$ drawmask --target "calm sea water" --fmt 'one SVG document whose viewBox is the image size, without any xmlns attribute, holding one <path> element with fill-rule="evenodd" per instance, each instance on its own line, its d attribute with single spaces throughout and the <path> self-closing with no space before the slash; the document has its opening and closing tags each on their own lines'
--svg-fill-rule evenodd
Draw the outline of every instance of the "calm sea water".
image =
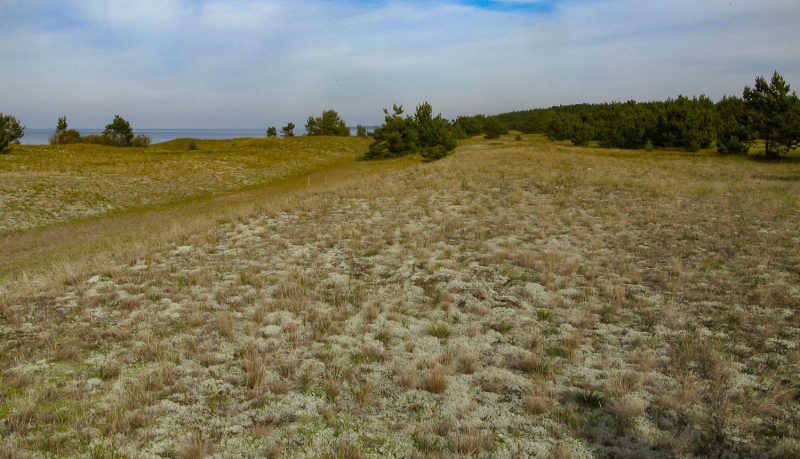
<svg viewBox="0 0 800 459">
<path fill-rule="evenodd" d="M 135 130 L 135 134 L 143 134 L 149 136 L 153 143 L 165 142 L 179 138 L 206 139 L 224 139 L 241 138 L 266 137 L 266 129 L 145 129 L 142 130 Z M 22 144 L 37 145 L 48 144 L 48 140 L 55 130 L 51 129 L 26 129 L 24 133 L 24 137 L 20 140 Z M 102 134 L 103 129 L 78 129 L 81 135 Z M 295 135 L 303 135 L 305 130 L 297 127 L 294 131 Z M 351 128 L 351 136 L 356 134 L 355 128 Z M 371 130 L 375 127 L 367 127 Z"/>
</svg>

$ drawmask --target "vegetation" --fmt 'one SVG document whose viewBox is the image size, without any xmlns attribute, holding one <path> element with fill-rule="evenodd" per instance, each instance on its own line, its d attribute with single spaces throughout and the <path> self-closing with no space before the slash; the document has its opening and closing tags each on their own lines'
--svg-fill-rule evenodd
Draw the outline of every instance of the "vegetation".
<svg viewBox="0 0 800 459">
<path fill-rule="evenodd" d="M 359 124 L 358 123 L 356 130 L 356 135 L 359 137 L 368 137 L 369 135 L 367 128 Z"/>
<path fill-rule="evenodd" d="M 499 120 L 495 118 L 490 118 L 484 122 L 482 131 L 485 133 L 485 138 L 490 139 L 498 139 L 502 135 L 506 135 L 509 131 L 507 126 Z"/>
<path fill-rule="evenodd" d="M 65 116 L 58 119 L 56 130 L 49 139 L 49 144 L 53 145 L 58 144 L 66 144 L 81 143 L 81 134 L 76 130 L 72 129 L 68 129 L 68 124 Z"/>
<path fill-rule="evenodd" d="M 793 150 L 800 144 L 800 103 L 796 94 L 776 71 L 769 83 L 762 77 L 757 78 L 754 88 L 745 87 L 743 99 L 726 95 L 716 104 L 704 96 L 690 98 L 682 95 L 662 102 L 638 102 L 634 101 L 562 106 L 502 114 L 488 118 L 482 117 L 460 118 L 456 121 L 468 135 L 480 131 L 480 126 L 493 119 L 503 121 L 510 128 L 525 133 L 544 133 L 552 142 L 569 140 L 575 145 L 587 145 L 594 140 L 603 148 L 642 149 L 679 149 L 689 151 L 711 148 L 716 141 L 717 150 L 722 154 L 737 155 L 747 154 L 756 138 L 764 139 L 766 157 L 774 158 Z"/>
<path fill-rule="evenodd" d="M 763 76 L 757 78 L 753 88 L 745 87 L 743 98 L 752 123 L 752 127 L 765 142 L 765 153 L 767 157 L 774 158 L 793 150 L 800 144 L 800 102 L 796 94 L 785 81 L 781 75 L 776 70 L 768 84 Z"/>
<path fill-rule="evenodd" d="M 430 161 L 442 158 L 454 150 L 457 145 L 457 136 L 452 124 L 439 114 L 433 118 L 431 105 L 425 102 L 417 107 L 414 118 L 407 116 L 403 117 L 403 106 L 394 105 L 392 115 L 384 108 L 385 123 L 373 132 L 374 141 L 369 147 L 368 152 L 364 155 L 363 159 L 376 159 L 395 158 L 418 152 L 426 161 Z"/>
<path fill-rule="evenodd" d="M 754 143 L 755 137 L 750 124 L 743 99 L 733 96 L 725 96 L 716 104 L 717 116 L 717 139 L 716 143 L 718 152 L 727 155 L 746 155 Z"/>
<path fill-rule="evenodd" d="M 277 129 L 274 127 L 269 127 L 267 130 L 266 134 L 268 138 L 273 138 L 277 137 Z"/>
<path fill-rule="evenodd" d="M 115 115 L 113 121 L 107 125 L 102 135 L 108 139 L 109 145 L 125 147 L 132 145 L 134 134 L 129 122 L 125 120 L 118 115 Z"/>
<path fill-rule="evenodd" d="M 306 131 L 306 135 L 325 135 L 348 136 L 350 135 L 350 130 L 345 123 L 334 110 L 327 110 L 323 112 L 321 117 L 309 117 L 305 127 Z"/>
<path fill-rule="evenodd" d="M 21 139 L 24 135 L 25 126 L 21 126 L 19 122 L 15 117 L 8 115 L 4 115 L 0 111 L 0 154 L 3 154 L 6 150 L 9 144 L 19 144 Z"/>
<path fill-rule="evenodd" d="M 0 186 L 49 191 L 18 195 L 26 212 L 52 200 L 53 185 L 87 192 L 70 198 L 94 207 L 107 200 L 124 203 L 163 197 L 138 209 L 109 211 L 88 220 L 4 235 L 0 269 L 7 269 L 12 244 L 43 268 L 0 283 L 0 456 L 9 457 L 351 457 L 543 457 L 589 459 L 594 457 L 679 458 L 797 458 L 800 453 L 798 318 L 797 194 L 800 190 L 800 162 L 748 161 L 709 152 L 608 151 L 547 142 L 542 135 L 523 134 L 520 141 L 466 139 L 457 158 L 421 165 L 410 159 L 374 162 L 352 161 L 370 142 L 361 138 L 307 137 L 289 140 L 197 141 L 204 154 L 186 153 L 189 138 L 134 151 L 92 145 L 20 146 L 0 162 Z M 69 244 L 77 237 L 121 242 L 99 246 L 95 256 L 78 258 Z M 39 247 L 58 244 L 63 263 L 43 259 Z M 263 177 L 288 170 L 296 179 L 281 183 Z M 120 197 L 120 185 L 137 189 Z"/>
<path fill-rule="evenodd" d="M 294 137 L 295 135 L 293 131 L 294 131 L 295 127 L 294 123 L 290 122 L 286 126 L 281 129 L 281 136 L 284 137 Z"/>
</svg>

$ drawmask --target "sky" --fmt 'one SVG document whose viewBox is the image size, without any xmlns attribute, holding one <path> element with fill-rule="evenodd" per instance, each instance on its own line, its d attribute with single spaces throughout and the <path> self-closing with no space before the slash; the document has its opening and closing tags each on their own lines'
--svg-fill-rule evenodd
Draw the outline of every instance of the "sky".
<svg viewBox="0 0 800 459">
<path fill-rule="evenodd" d="M 55 128 L 58 117 L 66 115 L 71 128 L 103 128 L 118 113 L 136 129 L 173 128 L 205 129 L 282 127 L 290 121 L 301 127 L 309 116 L 320 116 L 323 110 L 334 109 L 351 126 L 381 124 L 384 109 L 402 103 L 408 113 L 425 100 L 450 120 L 460 115 L 491 114 L 563 104 L 661 100 L 671 97 L 705 94 L 716 101 L 725 94 L 741 95 L 744 85 L 752 86 L 756 77 L 779 71 L 792 86 L 800 89 L 800 3 L 796 0 L 443 0 L 435 1 L 347 0 L 0 0 L 0 112 L 14 116 L 30 128 Z"/>
</svg>

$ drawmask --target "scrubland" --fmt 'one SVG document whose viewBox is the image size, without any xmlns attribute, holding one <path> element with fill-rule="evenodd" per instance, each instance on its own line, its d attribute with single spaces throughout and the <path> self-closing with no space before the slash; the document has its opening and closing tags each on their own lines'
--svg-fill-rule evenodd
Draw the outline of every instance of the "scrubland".
<svg viewBox="0 0 800 459">
<path fill-rule="evenodd" d="M 203 225 L 193 224 L 149 244 L 134 244 L 9 278 L 0 288 L 0 453 L 1 458 L 38 457 L 145 458 L 256 457 L 363 458 L 374 457 L 747 458 L 800 456 L 800 207 L 800 162 L 762 162 L 707 153 L 635 152 L 569 147 L 526 135 L 522 141 L 465 140 L 453 155 L 439 162 L 369 169 L 367 163 L 353 163 L 351 173 L 276 192 L 254 190 L 241 208 L 233 200 Z M 21 184 L 40 169 L 15 169 Z M 191 186 L 203 187 L 206 174 L 199 170 Z M 254 166 L 252 175 L 273 173 Z"/>
</svg>

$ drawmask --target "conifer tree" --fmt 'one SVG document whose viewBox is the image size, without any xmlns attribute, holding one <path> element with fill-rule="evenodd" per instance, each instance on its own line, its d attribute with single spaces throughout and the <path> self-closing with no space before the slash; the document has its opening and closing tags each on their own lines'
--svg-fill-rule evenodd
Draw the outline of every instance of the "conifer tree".
<svg viewBox="0 0 800 459">
<path fill-rule="evenodd" d="M 758 77 L 753 88 L 745 87 L 743 97 L 746 107 L 754 128 L 765 142 L 765 153 L 767 157 L 774 158 L 793 150 L 800 144 L 800 102 L 796 93 L 790 87 L 779 73 L 775 71 L 769 84 L 763 77 Z"/>
</svg>

